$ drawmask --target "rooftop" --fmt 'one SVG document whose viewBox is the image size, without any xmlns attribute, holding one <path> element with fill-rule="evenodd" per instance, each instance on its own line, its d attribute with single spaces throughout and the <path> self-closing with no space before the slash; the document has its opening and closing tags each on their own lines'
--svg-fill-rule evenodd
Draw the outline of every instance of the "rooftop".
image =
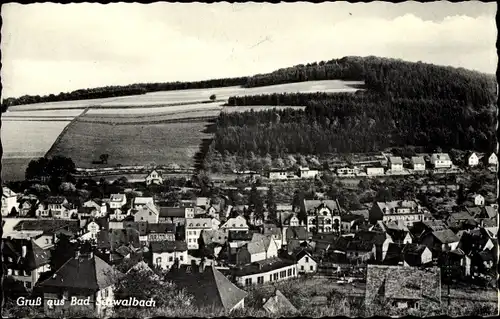
<svg viewBox="0 0 500 319">
<path fill-rule="evenodd" d="M 273 258 L 267 259 L 260 261 L 238 268 L 233 269 L 233 274 L 238 277 L 240 277 L 255 274 L 264 273 L 296 264 L 292 261 L 279 258 Z"/>
<path fill-rule="evenodd" d="M 158 253 L 167 252 L 182 251 L 186 251 L 187 250 L 187 246 L 186 242 L 182 241 L 163 241 L 161 242 L 155 242 L 151 243 L 151 251 L 154 252 Z"/>
</svg>

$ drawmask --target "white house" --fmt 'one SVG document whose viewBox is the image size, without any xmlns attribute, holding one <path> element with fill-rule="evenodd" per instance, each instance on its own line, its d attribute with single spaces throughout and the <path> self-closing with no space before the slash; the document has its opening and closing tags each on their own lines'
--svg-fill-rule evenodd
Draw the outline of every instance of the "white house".
<svg viewBox="0 0 500 319">
<path fill-rule="evenodd" d="M 237 268 L 233 270 L 234 277 L 237 283 L 242 286 L 251 286 L 256 284 L 259 285 L 271 282 L 277 282 L 298 277 L 297 264 L 294 262 L 277 258 L 273 258 L 256 262 L 243 267 Z"/>
<path fill-rule="evenodd" d="M 6 216 L 10 214 L 12 210 L 12 208 L 16 208 L 17 206 L 17 194 L 8 188 L 6 187 L 2 187 L 2 201 L 1 214 L 2 216 Z"/>
<path fill-rule="evenodd" d="M 109 204 L 111 209 L 117 209 L 121 208 L 127 203 L 127 199 L 125 194 L 112 194 L 110 198 Z"/>
<path fill-rule="evenodd" d="M 155 224 L 159 222 L 160 213 L 156 206 L 154 204 L 148 203 L 143 206 L 140 207 L 137 211 L 134 216 L 134 221 L 138 222 L 145 221 Z"/>
<path fill-rule="evenodd" d="M 411 158 L 411 162 L 413 170 L 416 171 L 425 171 L 425 169 L 426 167 L 424 158 L 421 156 L 415 156 Z"/>
<path fill-rule="evenodd" d="M 301 274 L 309 273 L 313 273 L 317 271 L 317 263 L 312 257 L 309 253 L 304 250 L 299 251 L 296 256 L 298 273 Z"/>
<path fill-rule="evenodd" d="M 200 237 L 203 230 L 212 230 L 212 220 L 209 218 L 187 218 L 185 226 L 187 248 L 190 250 L 195 250 L 199 249 L 199 245 L 198 241 Z"/>
<path fill-rule="evenodd" d="M 479 158 L 475 152 L 472 152 L 468 157 L 467 162 L 468 160 L 468 166 L 473 167 L 473 166 L 477 166 L 479 163 Z"/>
<path fill-rule="evenodd" d="M 153 184 L 161 185 L 163 183 L 163 179 L 161 174 L 155 170 L 153 170 L 147 175 L 145 179 L 147 187 Z"/>
<path fill-rule="evenodd" d="M 274 258 L 278 256 L 279 245 L 274 239 L 271 235 L 265 235 L 257 233 L 254 233 L 250 242 L 239 249 L 236 254 L 236 263 L 240 265 L 244 265 L 249 263 L 256 262 L 269 259 Z"/>
<path fill-rule="evenodd" d="M 311 169 L 307 167 L 299 167 L 299 177 L 301 178 L 308 179 L 315 178 L 319 173 L 319 171 L 317 170 Z"/>
<path fill-rule="evenodd" d="M 488 165 L 493 166 L 497 166 L 498 164 L 498 159 L 496 154 L 494 153 L 492 153 L 488 158 Z"/>
<path fill-rule="evenodd" d="M 95 221 L 91 221 L 87 226 L 87 230 L 90 234 L 90 236 L 92 239 L 96 239 L 97 237 L 97 233 L 99 232 L 100 228 L 100 227 Z"/>
<path fill-rule="evenodd" d="M 249 227 L 248 227 L 246 219 L 242 216 L 238 216 L 233 218 L 229 218 L 220 228 L 228 231 L 240 231 L 244 232 L 248 231 Z"/>
<path fill-rule="evenodd" d="M 154 205 L 154 199 L 151 197 L 135 197 L 133 201 L 133 207 L 137 209 L 142 207 L 148 204 L 148 203 Z"/>
<path fill-rule="evenodd" d="M 470 194 L 472 195 L 468 196 L 470 200 L 472 200 L 476 206 L 484 206 L 485 202 L 485 197 L 480 194 Z"/>
<path fill-rule="evenodd" d="M 389 165 L 389 169 L 392 171 L 402 171 L 403 169 L 403 161 L 401 157 L 395 157 L 391 156 L 388 161 Z"/>
<path fill-rule="evenodd" d="M 288 172 L 285 170 L 279 170 L 273 169 L 268 172 L 267 177 L 270 179 L 283 180 L 288 179 Z"/>
<path fill-rule="evenodd" d="M 449 154 L 445 153 L 435 153 L 431 155 L 430 161 L 434 168 L 451 168 L 452 164 Z"/>
<path fill-rule="evenodd" d="M 180 265 L 189 263 L 188 258 L 188 249 L 186 243 L 183 241 L 165 241 L 161 242 L 155 242 L 151 243 L 152 263 L 153 265 L 162 269 L 167 270 L 171 269 L 174 264 L 177 260 Z"/>
<path fill-rule="evenodd" d="M 366 172 L 368 176 L 377 176 L 384 175 L 384 168 L 380 166 L 374 166 L 370 167 L 366 167 Z"/>
</svg>

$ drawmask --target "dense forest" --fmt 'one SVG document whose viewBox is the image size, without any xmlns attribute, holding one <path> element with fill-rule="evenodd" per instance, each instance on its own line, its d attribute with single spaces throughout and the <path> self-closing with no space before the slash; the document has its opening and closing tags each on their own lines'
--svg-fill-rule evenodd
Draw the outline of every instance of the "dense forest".
<svg viewBox="0 0 500 319">
<path fill-rule="evenodd" d="M 44 96 L 33 96 L 27 95 L 16 98 L 4 98 L 2 106 L 3 113 L 9 106 L 49 102 L 92 99 L 145 94 L 149 92 L 164 91 L 191 89 L 198 89 L 245 85 L 247 81 L 247 77 L 241 77 L 239 78 L 227 78 L 193 82 L 181 82 L 153 83 L 135 84 L 124 86 L 108 86 L 104 87 L 78 90 L 67 93 L 62 92 L 56 95 L 52 94 Z"/>
<path fill-rule="evenodd" d="M 217 122 L 217 129 L 212 150 L 222 153 L 226 150 L 237 155 L 250 151 L 260 155 L 289 153 L 322 154 L 336 152 L 363 152 L 378 151 L 387 147 L 408 145 L 423 146 L 432 151 L 438 147 L 447 150 L 454 148 L 490 152 L 496 148 L 496 82 L 493 76 L 467 70 L 421 63 L 412 63 L 398 60 L 370 57 L 364 59 L 353 57 L 328 62 L 279 70 L 270 74 L 253 77 L 248 82 L 255 86 L 282 83 L 304 79 L 295 76 L 304 71 L 308 80 L 320 80 L 325 73 L 318 70 L 328 70 L 328 76 L 333 73 L 342 78 L 354 80 L 365 79 L 366 90 L 350 93 L 329 94 L 325 93 L 315 93 L 277 94 L 235 97 L 229 97 L 228 106 L 274 105 L 305 106 L 305 111 L 272 109 L 262 112 L 222 113 Z"/>
</svg>

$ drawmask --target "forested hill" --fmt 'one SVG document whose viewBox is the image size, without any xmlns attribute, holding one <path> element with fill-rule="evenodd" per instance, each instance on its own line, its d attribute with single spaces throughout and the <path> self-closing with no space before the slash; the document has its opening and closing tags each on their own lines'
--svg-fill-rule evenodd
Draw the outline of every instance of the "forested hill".
<svg viewBox="0 0 500 319">
<path fill-rule="evenodd" d="M 306 106 L 306 110 L 293 112 L 272 110 L 266 112 L 222 113 L 218 121 L 218 128 L 213 146 L 216 151 L 242 153 L 250 151 L 264 155 L 268 153 L 280 154 L 287 153 L 321 154 L 335 152 L 365 152 L 378 151 L 387 147 L 411 145 L 427 147 L 431 151 L 435 148 L 452 149 L 471 149 L 488 152 L 495 151 L 497 114 L 496 99 L 496 79 L 492 76 L 459 68 L 445 67 L 422 63 L 412 63 L 394 59 L 348 57 L 342 59 L 279 70 L 275 72 L 250 78 L 247 85 L 267 85 L 302 80 L 316 80 L 328 78 L 342 78 L 350 80 L 365 80 L 366 91 L 336 94 L 318 93 L 276 94 L 238 97 L 230 97 L 228 101 L 229 106 L 250 105 L 273 105 Z"/>
<path fill-rule="evenodd" d="M 305 81 L 343 79 L 341 80 L 364 81 L 369 90 L 386 94 L 394 97 L 415 98 L 449 99 L 481 104 L 488 104 L 496 102 L 496 76 L 459 68 L 441 66 L 419 62 L 409 62 L 397 59 L 381 58 L 372 56 L 366 57 L 349 56 L 344 58 L 280 69 L 271 73 L 256 75 L 248 78 L 246 87 L 254 87 Z"/>
</svg>

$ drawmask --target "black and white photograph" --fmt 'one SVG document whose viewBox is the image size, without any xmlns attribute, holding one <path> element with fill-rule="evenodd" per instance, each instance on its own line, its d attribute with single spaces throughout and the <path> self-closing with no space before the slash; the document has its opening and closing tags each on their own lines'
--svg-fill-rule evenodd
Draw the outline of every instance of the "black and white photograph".
<svg viewBox="0 0 500 319">
<path fill-rule="evenodd" d="M 498 107 L 496 2 L 358 2 L 339 1 L 316 3 L 199 2 L 187 3 L 1 3 L 1 184 L 2 188 L 0 265 L 2 318 L 79 318 L 226 317 L 294 318 L 307 317 L 498 316 Z"/>
</svg>

